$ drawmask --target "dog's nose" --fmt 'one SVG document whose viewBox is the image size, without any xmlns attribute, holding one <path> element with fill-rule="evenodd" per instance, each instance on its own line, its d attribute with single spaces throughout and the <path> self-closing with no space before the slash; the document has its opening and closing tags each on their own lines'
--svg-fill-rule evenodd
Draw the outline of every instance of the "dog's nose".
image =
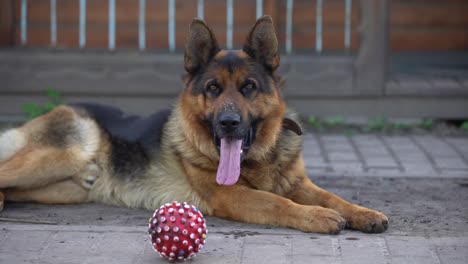
<svg viewBox="0 0 468 264">
<path fill-rule="evenodd" d="M 239 125 L 241 121 L 241 119 L 240 115 L 234 112 L 222 112 L 220 115 L 218 120 L 219 124 L 224 131 L 227 132 L 233 132 Z"/>
</svg>

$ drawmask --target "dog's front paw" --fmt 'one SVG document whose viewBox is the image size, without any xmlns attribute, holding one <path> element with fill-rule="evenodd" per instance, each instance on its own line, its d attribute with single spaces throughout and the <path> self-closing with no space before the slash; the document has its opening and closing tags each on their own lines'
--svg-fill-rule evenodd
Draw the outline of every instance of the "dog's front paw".
<svg viewBox="0 0 468 264">
<path fill-rule="evenodd" d="M 306 215 L 304 215 L 305 224 L 302 229 L 306 232 L 322 233 L 329 234 L 338 234 L 342 230 L 343 230 L 346 224 L 346 221 L 337 211 L 330 209 L 319 207 L 314 207 L 312 210 L 308 211 Z"/>
<path fill-rule="evenodd" d="M 372 210 L 365 208 L 359 208 L 353 213 L 349 219 L 347 219 L 349 225 L 351 229 L 355 229 L 367 233 L 382 233 L 388 228 L 389 222 L 388 218 L 383 214 L 377 211 Z"/>
</svg>

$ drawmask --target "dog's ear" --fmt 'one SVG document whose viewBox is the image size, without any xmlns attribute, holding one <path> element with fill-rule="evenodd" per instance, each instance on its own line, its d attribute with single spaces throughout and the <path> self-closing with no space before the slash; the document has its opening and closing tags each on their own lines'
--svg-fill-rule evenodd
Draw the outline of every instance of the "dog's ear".
<svg viewBox="0 0 468 264">
<path fill-rule="evenodd" d="M 301 126 L 295 121 L 289 118 L 284 118 L 282 124 L 283 129 L 285 129 L 290 130 L 294 132 L 298 135 L 302 135 L 303 134 Z"/>
<path fill-rule="evenodd" d="M 190 28 L 186 41 L 184 62 L 186 71 L 190 73 L 194 73 L 200 69 L 200 68 L 208 63 L 219 50 L 219 47 L 216 39 L 213 33 L 209 27 L 201 20 L 197 19 L 193 19 Z"/>
<path fill-rule="evenodd" d="M 244 45 L 243 50 L 245 52 L 251 57 L 264 65 L 268 69 L 273 72 L 279 65 L 280 61 L 278 51 L 278 42 L 275 31 L 272 18 L 269 16 L 264 16 L 259 18 L 256 23 L 251 30 L 248 36 Z"/>
</svg>

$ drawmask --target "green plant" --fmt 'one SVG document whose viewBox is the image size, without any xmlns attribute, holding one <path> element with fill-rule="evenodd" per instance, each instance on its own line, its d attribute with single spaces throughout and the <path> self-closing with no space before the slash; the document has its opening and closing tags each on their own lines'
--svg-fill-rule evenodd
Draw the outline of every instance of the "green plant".
<svg viewBox="0 0 468 264">
<path fill-rule="evenodd" d="M 464 121 L 460 126 L 460 127 L 463 131 L 468 132 L 468 120 L 466 121 Z"/>
<path fill-rule="evenodd" d="M 387 122 L 386 118 L 381 116 L 376 116 L 378 117 L 371 118 L 368 122 L 368 124 L 364 127 L 364 131 L 366 132 L 370 132 L 383 131 L 387 126 Z"/>
<path fill-rule="evenodd" d="M 52 110 L 59 105 L 63 103 L 61 99 L 60 94 L 55 90 L 51 88 L 48 88 L 46 92 L 47 98 L 48 96 L 48 101 L 42 105 L 35 103 L 29 103 L 22 105 L 21 110 L 27 115 L 28 119 L 32 119 L 42 115 Z"/>
<path fill-rule="evenodd" d="M 406 123 L 400 122 L 394 122 L 391 127 L 392 129 L 393 130 L 399 132 L 397 131 L 402 131 L 409 130 L 411 127 L 411 125 Z"/>
<path fill-rule="evenodd" d="M 335 116 L 324 119 L 324 123 L 328 126 L 332 127 L 343 126 L 345 123 L 345 118 L 341 116 Z"/>
<path fill-rule="evenodd" d="M 420 121 L 419 126 L 420 127 L 424 129 L 429 130 L 430 130 L 434 127 L 434 123 L 433 119 L 428 118 L 424 118 Z"/>
<path fill-rule="evenodd" d="M 310 116 L 308 119 L 308 123 L 314 128 L 316 129 L 320 129 L 322 125 L 321 122 L 320 118 L 314 116 Z"/>
</svg>

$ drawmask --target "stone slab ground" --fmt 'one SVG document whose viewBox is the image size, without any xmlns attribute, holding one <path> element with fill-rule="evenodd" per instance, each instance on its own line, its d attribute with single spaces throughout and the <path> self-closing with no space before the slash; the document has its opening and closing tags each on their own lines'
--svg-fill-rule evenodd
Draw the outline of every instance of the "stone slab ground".
<svg viewBox="0 0 468 264">
<path fill-rule="evenodd" d="M 341 196 L 349 201 L 381 211 L 390 217 L 390 228 L 383 234 L 371 235 L 345 229 L 338 236 L 310 234 L 290 229 L 238 223 L 211 217 L 207 218 L 209 232 L 206 246 L 192 262 L 197 263 L 468 263 L 468 138 L 406 135 L 402 136 L 359 135 L 349 137 L 323 134 L 319 135 L 307 134 L 304 146 L 304 154 L 311 178 L 316 184 Z M 167 263 L 152 250 L 147 233 L 147 222 L 152 212 L 142 210 L 121 208 L 97 204 L 89 204 L 66 206 L 51 206 L 35 204 L 7 203 L 0 217 L 0 263 Z M 31 224 L 24 220 L 49 221 L 50 224 Z"/>
</svg>

